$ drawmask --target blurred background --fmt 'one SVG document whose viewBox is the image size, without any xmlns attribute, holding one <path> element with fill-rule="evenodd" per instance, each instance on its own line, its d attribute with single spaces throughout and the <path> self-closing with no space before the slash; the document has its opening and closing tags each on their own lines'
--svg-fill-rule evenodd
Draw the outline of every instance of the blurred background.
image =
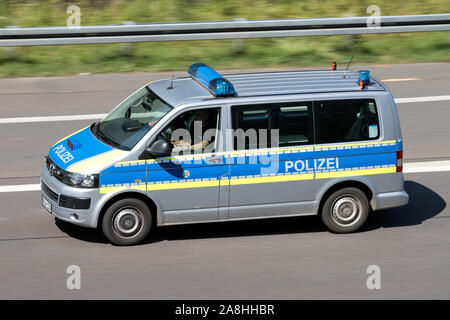
<svg viewBox="0 0 450 320">
<path fill-rule="evenodd" d="M 128 72 L 185 70 L 191 63 L 201 61 L 221 69 L 280 68 L 315 66 L 329 66 L 332 60 L 344 65 L 349 60 L 355 43 L 361 36 L 328 36 L 323 37 L 274 38 L 268 39 L 223 40 L 170 42 L 157 42 L 126 44 L 84 45 L 0 48 L 0 77 L 63 75 L 85 73 Z M 120 24 L 130 21 L 137 23 L 163 22 L 202 21 L 303 18 L 368 16 L 366 9 L 371 5 L 379 5 L 382 15 L 400 15 L 446 13 L 450 12 L 450 0 L 410 0 L 395 1 L 389 0 L 371 1 L 337 0 L 332 1 L 318 0 L 248 0 L 86 0 L 72 1 L 62 0 L 0 0 L 0 29 L 12 26 L 23 27 L 65 26 L 69 15 L 65 12 L 69 5 L 76 4 L 81 8 L 81 26 L 95 25 Z M 366 35 L 353 62 L 361 64 L 383 64 L 396 63 L 450 61 L 450 32 L 416 33 Z"/>
</svg>

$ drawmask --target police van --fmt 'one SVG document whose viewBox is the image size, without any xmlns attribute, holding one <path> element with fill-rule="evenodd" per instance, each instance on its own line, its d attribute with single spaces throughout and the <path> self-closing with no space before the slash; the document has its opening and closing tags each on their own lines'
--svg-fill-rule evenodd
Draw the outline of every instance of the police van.
<svg viewBox="0 0 450 320">
<path fill-rule="evenodd" d="M 396 106 L 390 90 L 367 71 L 330 70 L 249 73 L 221 75 L 205 64 L 197 63 L 190 66 L 186 77 L 151 82 L 133 93 L 103 119 L 56 142 L 50 149 L 40 178 L 43 206 L 57 218 L 81 226 L 100 229 L 114 245 L 135 245 L 147 237 L 152 226 L 298 216 L 318 215 L 329 230 L 336 233 L 354 232 L 364 224 L 370 211 L 406 205 L 409 197 L 404 190 L 402 139 Z"/>
</svg>

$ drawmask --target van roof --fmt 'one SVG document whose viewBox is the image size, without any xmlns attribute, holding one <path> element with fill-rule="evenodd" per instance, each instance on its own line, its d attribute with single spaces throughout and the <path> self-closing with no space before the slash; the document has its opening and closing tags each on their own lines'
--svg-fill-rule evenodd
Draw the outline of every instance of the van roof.
<svg viewBox="0 0 450 320">
<path fill-rule="evenodd" d="M 251 97 L 279 95 L 344 92 L 379 91 L 385 91 L 384 87 L 375 79 L 371 77 L 371 84 L 362 90 L 359 85 L 358 80 L 358 72 L 350 70 L 315 70 L 311 71 L 292 71 L 226 74 L 222 76 L 233 84 L 238 97 Z M 172 79 L 161 80 L 150 83 L 149 86 L 156 94 L 173 106 L 213 99 L 224 99 L 216 97 L 210 90 L 192 77 L 185 77 L 173 79 L 173 88 L 169 89 Z M 236 99 L 236 97 L 227 97 L 226 99 Z"/>
</svg>

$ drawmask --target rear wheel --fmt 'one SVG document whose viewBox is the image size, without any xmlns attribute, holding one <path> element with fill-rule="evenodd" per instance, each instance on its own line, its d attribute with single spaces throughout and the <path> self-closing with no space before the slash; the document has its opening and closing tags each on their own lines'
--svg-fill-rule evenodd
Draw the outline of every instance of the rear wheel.
<svg viewBox="0 0 450 320">
<path fill-rule="evenodd" d="M 328 197 L 323 206 L 321 214 L 321 219 L 330 231 L 338 233 L 348 233 L 356 231 L 364 224 L 367 219 L 369 211 L 369 202 L 364 192 L 357 188 L 347 187 L 349 188 L 344 188 L 335 192 Z"/>
<path fill-rule="evenodd" d="M 139 243 L 146 238 L 151 228 L 152 219 L 150 211 L 147 205 L 143 201 L 132 198 L 126 198 L 118 201 L 110 206 L 106 211 L 102 221 L 102 231 L 106 238 L 114 244 L 117 245 L 134 245 Z"/>
</svg>

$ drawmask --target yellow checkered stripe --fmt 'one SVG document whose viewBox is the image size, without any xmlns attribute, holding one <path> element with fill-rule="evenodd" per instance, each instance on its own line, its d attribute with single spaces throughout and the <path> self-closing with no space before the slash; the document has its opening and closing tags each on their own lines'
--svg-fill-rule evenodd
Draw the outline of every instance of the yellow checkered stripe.
<svg viewBox="0 0 450 320">
<path fill-rule="evenodd" d="M 359 176 L 394 173 L 397 171 L 395 166 L 360 169 L 356 168 L 338 171 L 311 173 L 303 173 L 283 174 L 263 176 L 233 177 L 229 179 L 192 181 L 177 180 L 168 182 L 158 182 L 139 185 L 129 185 L 123 186 L 119 185 L 102 187 L 100 189 L 100 193 L 106 193 L 117 192 L 127 190 L 153 191 L 195 188 L 224 186 L 233 185 L 242 185 L 268 183 L 322 179 L 335 178 L 340 177 Z"/>
</svg>

